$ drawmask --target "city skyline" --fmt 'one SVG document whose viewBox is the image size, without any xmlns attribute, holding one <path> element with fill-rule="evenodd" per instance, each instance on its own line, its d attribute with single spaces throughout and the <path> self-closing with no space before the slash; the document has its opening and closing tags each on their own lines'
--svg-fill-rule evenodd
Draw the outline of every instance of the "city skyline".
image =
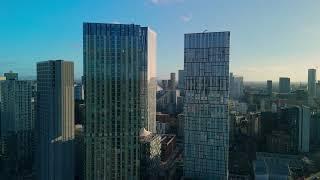
<svg viewBox="0 0 320 180">
<path fill-rule="evenodd" d="M 82 74 L 82 47 L 81 28 L 83 22 L 92 22 L 129 23 L 145 24 L 158 32 L 159 43 L 157 78 L 162 79 L 167 78 L 170 72 L 176 72 L 183 67 L 183 33 L 201 32 L 205 30 L 214 31 L 232 31 L 232 41 L 230 63 L 230 71 L 237 75 L 243 76 L 246 81 L 265 81 L 269 79 L 276 82 L 280 76 L 289 77 L 294 82 L 307 81 L 307 69 L 319 67 L 318 60 L 320 56 L 316 49 L 320 44 L 320 26 L 317 22 L 319 15 L 317 11 L 320 1 L 294 2 L 287 0 L 273 3 L 261 1 L 223 2 L 204 0 L 202 4 L 192 0 L 140 0 L 135 2 L 129 1 L 121 1 L 123 3 L 98 1 L 94 4 L 87 2 L 74 3 L 75 1 L 64 2 L 60 1 L 45 3 L 37 3 L 31 0 L 27 3 L 15 1 L 3 2 L 0 8 L 0 19 L 4 25 L 0 32 L 1 43 L 0 64 L 0 74 L 12 70 L 19 73 L 21 78 L 27 77 L 36 77 L 35 68 L 36 62 L 45 59 L 61 59 L 74 60 L 75 66 L 75 76 L 78 80 Z M 20 33 L 22 26 L 24 31 Z M 278 27 L 275 32 L 274 27 Z"/>
<path fill-rule="evenodd" d="M 320 0 L 295 1 L 287 0 L 244 0 L 240 1 L 198 0 L 102 0 L 88 1 L 84 0 L 26 1 L 11 0 L 0 3 L 0 139 L 0 179 L 13 180 L 153 180 L 211 179 L 218 180 L 320 179 L 320 78 L 319 74 L 320 60 L 320 25 L 318 21 L 320 14 Z"/>
</svg>

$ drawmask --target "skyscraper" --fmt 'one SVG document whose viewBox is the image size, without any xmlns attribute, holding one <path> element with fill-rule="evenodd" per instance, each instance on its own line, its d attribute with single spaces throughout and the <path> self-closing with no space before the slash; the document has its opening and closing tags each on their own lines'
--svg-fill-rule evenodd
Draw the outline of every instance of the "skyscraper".
<svg viewBox="0 0 320 180">
<path fill-rule="evenodd" d="M 0 136 L 1 134 L 1 101 L 2 103 L 1 94 L 1 81 L 7 80 L 6 79 L 6 77 L 4 76 L 0 76 Z"/>
<path fill-rule="evenodd" d="M 86 157 L 85 177 L 87 180 L 102 179 L 140 179 L 140 155 L 139 132 L 142 127 L 152 132 L 156 132 L 156 126 L 155 122 L 156 114 L 156 71 L 156 33 L 149 28 L 138 25 L 89 23 L 84 23 L 83 41 L 85 88 L 86 118 L 84 126 L 85 131 Z"/>
<path fill-rule="evenodd" d="M 267 94 L 270 95 L 272 94 L 272 80 L 267 80 Z"/>
<path fill-rule="evenodd" d="M 230 94 L 230 98 L 237 99 L 241 98 L 244 94 L 244 88 L 243 77 L 241 76 L 234 76 L 233 73 L 230 73 L 230 79 L 229 84 L 230 88 L 229 90 Z"/>
<path fill-rule="evenodd" d="M 316 94 L 317 98 L 320 98 L 320 82 L 319 80 L 316 84 Z"/>
<path fill-rule="evenodd" d="M 228 111 L 229 87 L 229 54 L 230 32 L 214 32 L 210 33 L 199 33 L 185 34 L 185 57 L 184 61 L 185 77 L 185 87 L 186 95 L 185 106 L 184 141 L 185 145 L 184 152 L 184 175 L 187 177 L 213 179 L 228 179 L 228 173 L 229 132 Z"/>
<path fill-rule="evenodd" d="M 6 78 L 6 80 L 18 80 L 18 73 L 14 73 L 11 71 L 7 73 L 4 73 L 4 75 Z"/>
<path fill-rule="evenodd" d="M 303 106 L 299 107 L 299 145 L 298 149 L 299 151 L 300 152 L 309 152 L 310 140 L 310 119 L 311 117 L 310 108 L 306 106 Z"/>
<path fill-rule="evenodd" d="M 311 118 L 310 108 L 306 106 L 302 105 L 303 106 L 294 106 L 286 108 L 281 109 L 281 117 L 279 122 L 281 125 L 281 127 L 285 129 L 289 133 L 290 137 L 290 145 L 292 146 L 290 151 L 297 153 L 298 152 L 309 152 L 310 126 L 310 116 Z"/>
<path fill-rule="evenodd" d="M 75 84 L 74 87 L 74 92 L 75 100 L 83 100 L 84 98 L 84 89 L 83 85 L 78 83 L 79 84 Z"/>
<path fill-rule="evenodd" d="M 1 82 L 2 92 L 1 90 L 0 95 L 2 100 L 1 107 L 1 122 L 1 140 L 3 140 L 6 145 L 4 149 L 4 156 L 6 157 L 3 162 L 3 166 L 0 171 L 0 179 L 24 179 L 32 175 L 32 171 L 34 155 L 34 121 L 32 95 L 31 81 L 21 81 L 16 78 L 8 78 L 11 80 L 6 80 Z M 6 177 L 1 177 L 1 174 L 6 174 Z"/>
<path fill-rule="evenodd" d="M 174 73 L 170 73 L 169 88 L 171 90 L 176 90 L 176 74 Z"/>
<path fill-rule="evenodd" d="M 284 77 L 280 77 L 279 80 L 279 93 L 289 93 L 291 89 L 290 84 L 290 78 Z"/>
<path fill-rule="evenodd" d="M 179 77 L 178 82 L 178 88 L 181 90 L 185 89 L 184 88 L 184 70 L 179 70 L 178 73 L 178 79 Z"/>
<path fill-rule="evenodd" d="M 315 97 L 316 95 L 316 69 L 308 69 L 308 91 L 309 97 Z"/>
<path fill-rule="evenodd" d="M 37 174 L 39 180 L 74 179 L 74 162 L 73 164 L 74 150 L 73 144 L 74 138 L 74 69 L 73 62 L 71 62 L 60 60 L 51 60 L 37 63 L 37 116 L 36 125 L 38 145 L 37 152 Z"/>
</svg>

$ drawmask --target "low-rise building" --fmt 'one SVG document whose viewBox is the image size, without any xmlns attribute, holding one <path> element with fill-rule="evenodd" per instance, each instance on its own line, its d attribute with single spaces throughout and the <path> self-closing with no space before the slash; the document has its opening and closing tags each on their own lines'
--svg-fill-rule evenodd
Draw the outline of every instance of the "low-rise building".
<svg viewBox="0 0 320 180">
<path fill-rule="evenodd" d="M 287 180 L 290 176 L 290 167 L 294 165 L 295 164 L 302 164 L 301 160 L 297 156 L 293 155 L 288 155 L 273 153 L 269 153 L 257 152 L 256 155 L 256 159 L 253 163 L 254 172 L 254 176 L 255 180 Z"/>
</svg>

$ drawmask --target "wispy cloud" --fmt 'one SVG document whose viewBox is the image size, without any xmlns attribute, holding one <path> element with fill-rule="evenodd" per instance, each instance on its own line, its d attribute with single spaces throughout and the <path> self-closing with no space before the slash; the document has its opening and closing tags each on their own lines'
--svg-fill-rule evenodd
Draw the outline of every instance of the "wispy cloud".
<svg viewBox="0 0 320 180">
<path fill-rule="evenodd" d="M 184 22 L 186 23 L 191 21 L 192 18 L 192 14 L 187 14 L 189 15 L 184 15 L 180 16 L 180 19 Z"/>
<path fill-rule="evenodd" d="M 157 5 L 167 4 L 174 3 L 181 3 L 185 1 L 186 0 L 149 0 L 152 4 Z"/>
</svg>

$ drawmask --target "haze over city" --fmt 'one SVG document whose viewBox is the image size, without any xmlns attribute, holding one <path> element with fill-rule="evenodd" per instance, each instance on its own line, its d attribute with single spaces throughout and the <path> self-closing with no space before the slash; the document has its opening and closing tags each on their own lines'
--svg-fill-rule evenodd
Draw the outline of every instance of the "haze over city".
<svg viewBox="0 0 320 180">
<path fill-rule="evenodd" d="M 279 76 L 290 77 L 292 82 L 307 82 L 307 69 L 320 67 L 320 26 L 319 22 L 320 14 L 320 1 L 313 0 L 301 1 L 284 0 L 280 1 L 248 0 L 241 1 L 189 0 L 137 0 L 109 1 L 101 0 L 91 1 L 65 0 L 49 1 L 31 0 L 27 1 L 5 0 L 0 3 L 0 21 L 2 25 L 0 31 L 0 75 L 9 70 L 18 71 L 21 77 L 36 77 L 35 65 L 38 61 L 50 59 L 67 59 L 75 62 L 75 78 L 80 79 L 82 72 L 82 22 L 89 22 L 138 23 L 147 25 L 156 30 L 158 42 L 157 63 L 157 79 L 168 78 L 168 74 L 183 68 L 183 34 L 188 32 L 219 31 L 231 31 L 231 38 L 230 71 L 242 76 L 248 81 L 264 81 L 268 79 L 278 81 Z"/>
</svg>

